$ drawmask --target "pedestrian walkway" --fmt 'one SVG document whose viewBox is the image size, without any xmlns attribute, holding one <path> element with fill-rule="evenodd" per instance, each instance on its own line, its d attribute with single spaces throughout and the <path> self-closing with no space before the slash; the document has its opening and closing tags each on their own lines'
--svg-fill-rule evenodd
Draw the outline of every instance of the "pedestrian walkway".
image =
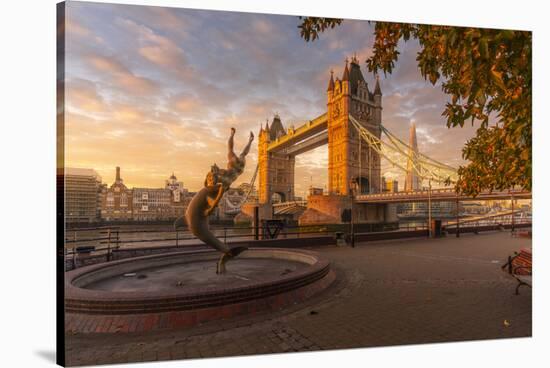
<svg viewBox="0 0 550 368">
<path fill-rule="evenodd" d="M 531 244 L 531 239 L 511 237 L 509 231 L 435 239 L 422 239 L 360 243 L 355 248 L 343 247 L 322 247 L 314 249 L 330 260 L 337 274 L 337 281 L 322 294 L 307 302 L 276 313 L 258 315 L 252 318 L 242 318 L 180 331 L 104 335 L 86 334 L 67 334 L 67 365 L 83 365 L 274 353 L 457 341 L 531 336 L 532 326 L 531 312 L 532 302 L 531 289 L 524 289 L 519 296 L 514 295 L 515 282 L 499 269 L 508 255 Z"/>
</svg>

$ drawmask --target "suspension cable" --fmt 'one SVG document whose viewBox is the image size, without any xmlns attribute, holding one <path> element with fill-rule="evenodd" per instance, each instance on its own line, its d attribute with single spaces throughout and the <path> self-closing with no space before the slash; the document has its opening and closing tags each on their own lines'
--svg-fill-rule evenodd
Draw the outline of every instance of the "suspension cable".
<svg viewBox="0 0 550 368">
<path fill-rule="evenodd" d="M 409 171 L 397 160 L 400 158 L 406 157 L 412 163 L 412 169 L 421 179 L 432 180 L 438 182 L 443 182 L 450 181 L 451 183 L 456 182 L 457 171 L 450 166 L 439 162 L 427 156 L 414 151 L 406 144 L 381 125 L 381 129 L 389 139 L 390 143 L 385 142 L 373 134 L 359 123 L 352 115 L 349 115 L 350 121 L 359 133 L 361 138 L 365 140 L 372 149 L 387 160 L 400 169 L 406 172 Z M 396 155 L 397 159 L 393 157 L 391 157 Z"/>
</svg>

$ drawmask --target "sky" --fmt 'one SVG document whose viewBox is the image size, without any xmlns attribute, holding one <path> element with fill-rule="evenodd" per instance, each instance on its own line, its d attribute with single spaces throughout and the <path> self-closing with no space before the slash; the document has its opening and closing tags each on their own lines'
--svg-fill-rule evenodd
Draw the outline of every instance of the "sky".
<svg viewBox="0 0 550 368">
<path fill-rule="evenodd" d="M 120 166 L 122 179 L 128 187 L 161 187 L 172 172 L 192 191 L 199 190 L 211 165 L 225 166 L 227 138 L 231 127 L 236 127 L 235 145 L 237 153 L 245 146 L 250 130 L 257 136 L 261 125 L 278 113 L 285 127 L 297 126 L 326 112 L 326 90 L 331 69 L 340 79 L 347 59 L 356 54 L 370 90 L 374 89 L 374 76 L 366 71 L 365 61 L 372 53 L 373 25 L 363 20 L 345 20 L 342 26 L 322 33 L 318 41 L 307 43 L 299 36 L 299 18 L 294 16 L 208 11 L 145 6 L 75 2 L 67 2 L 66 31 L 65 161 L 67 167 L 94 168 L 108 185 L 114 181 L 116 166 Z M 400 56 L 394 73 L 380 78 L 383 97 L 382 125 L 406 142 L 410 123 L 416 123 L 419 151 L 437 160 L 456 167 L 463 163 L 461 150 L 467 140 L 474 135 L 476 127 L 468 126 L 448 129 L 441 114 L 448 99 L 439 85 L 433 86 L 421 77 L 415 58 L 419 48 L 416 40 L 400 44 Z M 296 157 L 295 180 L 295 195 L 304 195 L 310 185 L 327 188 L 328 147 L 321 147 Z M 247 158 L 246 170 L 235 183 L 249 182 L 257 163 L 257 138 Z M 386 177 L 398 179 L 401 187 L 405 176 L 382 159 L 382 169 Z"/>
</svg>

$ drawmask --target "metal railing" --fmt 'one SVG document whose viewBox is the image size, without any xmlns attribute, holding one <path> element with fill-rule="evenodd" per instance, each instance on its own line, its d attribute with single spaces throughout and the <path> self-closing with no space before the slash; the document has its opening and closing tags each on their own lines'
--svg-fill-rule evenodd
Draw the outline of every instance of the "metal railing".
<svg viewBox="0 0 550 368">
<path fill-rule="evenodd" d="M 145 244 L 149 247 L 162 246 L 191 247 L 205 247 L 200 241 L 185 228 L 178 230 L 167 228 L 145 229 L 122 229 L 116 226 L 105 227 L 74 229 L 66 231 L 65 244 L 65 256 L 73 256 L 80 254 L 95 254 L 107 252 L 109 260 L 112 250 L 137 248 Z M 254 227 L 221 227 L 210 229 L 225 243 L 240 241 L 252 240 L 258 237 L 262 239 L 270 239 L 264 228 L 260 228 L 260 232 L 257 237 Z M 333 227 L 320 225 L 298 226 L 284 225 L 278 234 L 278 239 L 300 238 L 333 234 L 335 230 Z"/>
<path fill-rule="evenodd" d="M 102 226 L 104 227 L 74 229 L 66 231 L 65 244 L 65 253 L 66 259 L 73 258 L 73 262 L 76 266 L 76 257 L 97 256 L 104 256 L 108 262 L 112 260 L 114 251 L 123 250 L 133 250 L 172 247 L 194 249 L 207 247 L 185 228 L 175 230 L 169 227 L 161 228 L 143 229 L 121 228 L 117 226 Z M 524 227 L 531 224 L 531 218 L 515 218 L 509 216 L 502 218 L 475 219 L 475 221 L 461 220 L 457 229 L 457 224 L 450 220 L 443 220 L 441 224 L 443 231 L 457 231 L 470 232 L 474 229 L 487 230 L 492 226 L 496 229 L 505 228 Z M 278 233 L 277 239 L 303 239 L 320 236 L 333 236 L 338 232 L 349 233 L 350 223 L 330 225 L 312 225 L 302 226 L 284 225 Z M 265 227 L 259 227 L 260 232 L 256 234 L 255 227 L 225 227 L 212 228 L 213 232 L 225 243 L 233 242 L 271 239 Z M 394 233 L 397 239 L 399 232 L 406 232 L 426 230 L 430 227 L 426 220 L 407 223 L 400 223 L 398 227 L 394 224 L 356 224 L 356 235 L 374 233 Z"/>
<path fill-rule="evenodd" d="M 271 205 L 275 208 L 279 207 L 298 206 L 306 206 L 307 204 L 307 200 L 294 200 L 292 201 L 282 202 L 278 203 L 274 203 Z"/>
<path fill-rule="evenodd" d="M 520 218 L 509 216 L 507 216 L 511 218 L 495 217 L 483 218 L 468 220 L 470 219 L 463 219 L 458 223 L 458 227 L 481 227 L 485 226 L 498 225 L 507 226 L 509 225 L 513 227 L 517 225 L 517 226 L 530 225 L 532 224 L 532 218 Z M 453 228 L 453 229 L 457 227 L 456 221 L 448 221 L 441 225 L 446 228 Z"/>
</svg>

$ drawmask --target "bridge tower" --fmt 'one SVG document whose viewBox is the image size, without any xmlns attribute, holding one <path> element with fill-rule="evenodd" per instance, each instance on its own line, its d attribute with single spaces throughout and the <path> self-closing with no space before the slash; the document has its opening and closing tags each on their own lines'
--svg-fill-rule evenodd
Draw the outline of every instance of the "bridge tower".
<svg viewBox="0 0 550 368">
<path fill-rule="evenodd" d="M 258 145 L 259 161 L 258 159 L 259 168 L 259 204 L 271 204 L 272 200 L 272 195 L 276 193 L 280 196 L 282 202 L 294 200 L 294 179 L 295 157 L 282 153 L 268 152 L 267 148 L 270 143 L 285 135 L 286 133 L 280 118 L 276 113 L 270 127 L 267 121 L 265 128 L 261 127 L 259 135 Z"/>
<path fill-rule="evenodd" d="M 361 193 L 376 193 L 380 191 L 380 157 L 366 142 L 361 141 L 358 133 L 349 120 L 348 114 L 352 115 L 366 128 L 377 136 L 381 136 L 382 95 L 378 78 L 373 92 L 370 92 L 355 55 L 349 64 L 347 58 L 342 78 L 334 80 L 332 71 L 327 91 L 327 99 L 329 170 L 329 194 L 338 195 L 348 195 L 350 179 L 355 178 L 358 182 Z"/>
</svg>

